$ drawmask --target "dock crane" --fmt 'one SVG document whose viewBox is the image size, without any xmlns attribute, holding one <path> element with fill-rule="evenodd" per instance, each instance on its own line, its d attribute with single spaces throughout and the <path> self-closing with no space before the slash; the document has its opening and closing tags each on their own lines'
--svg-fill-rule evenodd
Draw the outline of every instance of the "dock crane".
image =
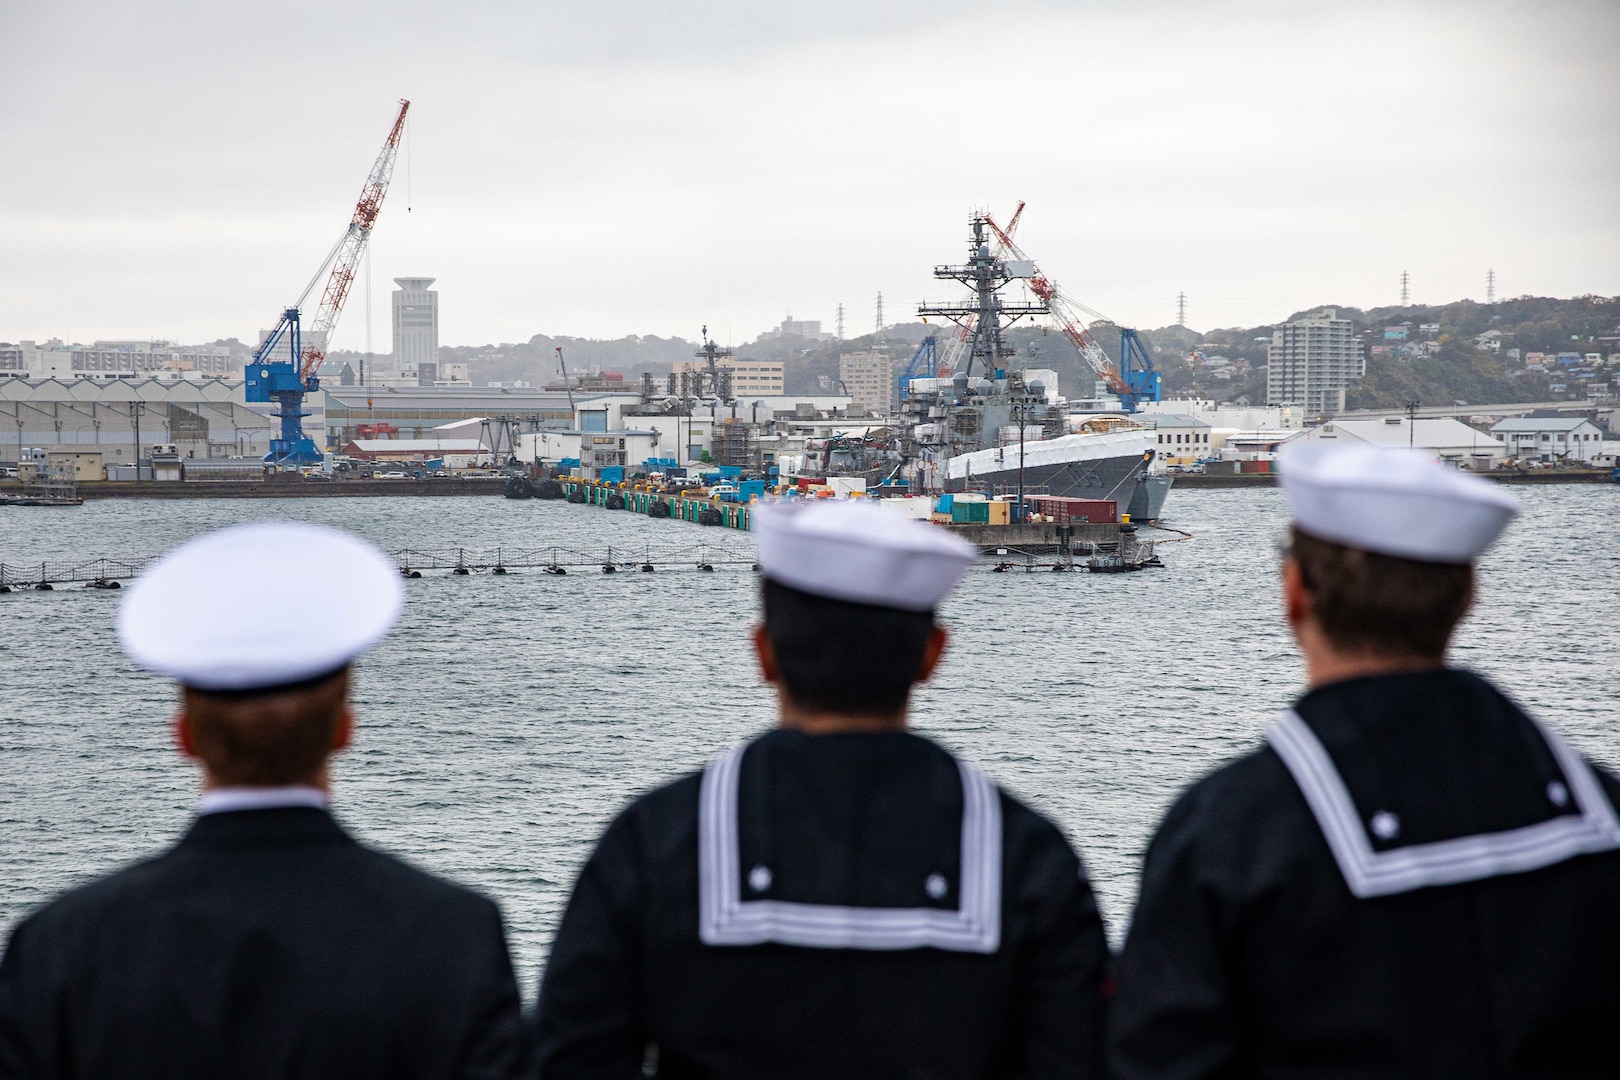
<svg viewBox="0 0 1620 1080">
<path fill-rule="evenodd" d="M 317 270 L 294 305 L 284 309 L 274 329 L 256 351 L 244 374 L 247 403 L 276 403 L 281 437 L 272 439 L 265 461 L 282 467 L 316 463 L 321 457 L 303 428 L 305 394 L 320 390 L 318 371 L 325 357 L 325 348 L 341 314 L 360 261 L 389 186 L 410 101 L 401 99 L 397 116 L 363 188 L 347 229 Z M 311 342 L 306 348 L 301 323 L 301 309 L 329 267 L 330 272 L 315 319 L 309 326 Z M 269 360 L 283 340 L 287 341 L 289 360 Z"/>
<path fill-rule="evenodd" d="M 1137 412 L 1143 401 L 1160 401 L 1162 374 L 1156 370 L 1136 330 L 1121 327 L 1121 356 L 1119 366 L 1113 362 L 1091 334 L 1083 315 L 1088 315 L 1094 320 L 1104 320 L 1103 316 L 1065 296 L 1043 272 L 1037 268 L 1029 280 L 1029 287 L 1048 307 L 1062 332 L 1078 350 L 1083 360 L 1120 400 L 1126 412 Z M 1020 260 L 1035 263 L 1014 241 L 1012 235 L 1024 209 L 1024 203 L 1020 202 L 1005 230 L 987 213 L 985 222 L 995 234 L 1003 251 Z"/>
</svg>

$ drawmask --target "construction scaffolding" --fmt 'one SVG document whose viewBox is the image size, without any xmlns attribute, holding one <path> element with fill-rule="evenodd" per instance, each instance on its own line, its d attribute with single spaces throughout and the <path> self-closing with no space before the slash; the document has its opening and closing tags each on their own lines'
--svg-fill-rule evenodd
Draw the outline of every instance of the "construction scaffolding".
<svg viewBox="0 0 1620 1080">
<path fill-rule="evenodd" d="M 719 465 L 739 467 L 746 472 L 756 473 L 761 471 L 760 451 L 757 439 L 758 426 L 752 423 L 727 418 L 715 429 L 713 435 L 714 457 Z"/>
</svg>

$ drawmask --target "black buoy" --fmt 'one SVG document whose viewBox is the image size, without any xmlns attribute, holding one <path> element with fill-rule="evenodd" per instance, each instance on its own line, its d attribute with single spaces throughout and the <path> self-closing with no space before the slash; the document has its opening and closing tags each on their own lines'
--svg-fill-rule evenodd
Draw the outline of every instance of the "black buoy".
<svg viewBox="0 0 1620 1080">
<path fill-rule="evenodd" d="M 751 569 L 754 572 L 759 572 L 760 568 L 758 563 L 756 562 L 752 564 Z"/>
<path fill-rule="evenodd" d="M 466 576 L 470 574 L 470 570 L 464 566 L 458 566 L 452 570 L 452 575 L 457 576 Z"/>
<path fill-rule="evenodd" d="M 714 568 L 711 564 L 705 563 L 698 563 L 697 570 L 705 572 L 713 572 Z"/>
<path fill-rule="evenodd" d="M 492 569 L 491 573 L 497 575 L 505 575 L 509 572 L 504 566 L 498 565 Z"/>
<path fill-rule="evenodd" d="M 6 585 L 0 585 L 0 595 L 7 594 L 11 593 L 11 588 Z"/>
<path fill-rule="evenodd" d="M 563 567 L 555 565 L 551 565 L 542 569 L 544 573 L 557 576 L 562 576 L 566 575 L 566 571 Z"/>
<path fill-rule="evenodd" d="M 1006 563 L 999 563 L 992 568 L 992 572 L 1001 573 L 1007 572 L 1010 568 L 1010 564 Z"/>
<path fill-rule="evenodd" d="M 602 572 L 605 574 L 617 573 L 617 567 L 611 563 L 605 563 L 602 567 Z"/>
<path fill-rule="evenodd" d="M 52 585 L 48 582 L 42 581 L 34 587 L 36 591 L 54 591 Z"/>
<path fill-rule="evenodd" d="M 641 572 L 646 573 L 650 573 L 655 572 L 655 566 L 649 562 L 641 565 Z"/>
<path fill-rule="evenodd" d="M 422 578 L 422 573 L 418 570 L 410 570 L 404 575 L 411 579 L 418 579 Z"/>
</svg>

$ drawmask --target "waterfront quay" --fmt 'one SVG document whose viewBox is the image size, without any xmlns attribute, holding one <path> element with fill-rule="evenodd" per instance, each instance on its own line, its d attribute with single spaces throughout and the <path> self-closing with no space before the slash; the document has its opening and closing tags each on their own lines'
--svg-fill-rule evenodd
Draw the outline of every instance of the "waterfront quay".
<svg viewBox="0 0 1620 1080">
<path fill-rule="evenodd" d="M 564 497 L 572 503 L 645 515 L 649 517 L 747 531 L 751 528 L 754 503 L 728 503 L 712 497 L 662 492 L 632 484 L 620 484 L 580 479 L 561 480 Z M 981 552 L 1005 555 L 1011 553 L 1042 555 L 1087 551 L 1112 546 L 1117 550 L 1121 538 L 1120 523 L 1060 522 L 1035 522 L 1024 524 L 949 523 L 939 525 L 980 548 Z"/>
<path fill-rule="evenodd" d="M 86 480 L 76 483 L 76 494 L 85 500 L 112 499 L 209 499 L 318 498 L 413 496 L 490 496 L 499 494 L 505 478 L 499 476 L 455 478 L 359 479 L 312 480 L 294 473 L 273 473 L 261 478 L 232 480 L 174 481 L 155 480 L 127 481 Z M 16 481 L 0 482 L 0 492 L 23 493 L 25 485 Z"/>
</svg>

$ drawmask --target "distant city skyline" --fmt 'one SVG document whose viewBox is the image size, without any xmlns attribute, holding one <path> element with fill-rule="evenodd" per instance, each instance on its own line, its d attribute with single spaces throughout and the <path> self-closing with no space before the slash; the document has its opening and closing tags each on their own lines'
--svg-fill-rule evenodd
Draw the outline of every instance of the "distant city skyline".
<svg viewBox="0 0 1620 1080">
<path fill-rule="evenodd" d="M 1406 271 L 1414 304 L 1485 298 L 1492 269 L 1496 296 L 1620 294 L 1620 144 L 1619 5 L 1599 0 L 1531 6 L 1500 0 L 1367 3 L 1017 0 L 990 13 L 967 0 L 829 0 L 808 10 L 721 0 L 664 8 L 623 0 L 400 10 L 379 1 L 247 0 L 240 4 L 19 0 L 0 9 L 9 62 L 0 69 L 0 141 L 13 165 L 0 172 L 0 338 L 251 340 L 299 291 L 342 230 L 400 96 L 414 101 L 394 183 L 331 349 L 381 353 L 389 344 L 389 281 L 426 269 L 444 284 L 443 344 L 519 342 L 536 333 L 610 339 L 634 333 L 747 342 L 792 316 L 832 327 L 840 303 L 849 338 L 870 331 L 880 290 L 888 323 L 912 321 L 918 300 L 945 298 L 932 266 L 960 260 L 970 207 L 1005 216 L 1028 199 L 1019 241 L 1071 298 L 1128 326 L 1172 325 L 1181 291 L 1195 329 L 1272 324 L 1320 306 L 1394 305 Z M 955 73 L 988 69 L 1006 91 L 980 99 L 953 93 Z M 141 79 L 123 77 L 131 42 L 142 48 Z"/>
</svg>

